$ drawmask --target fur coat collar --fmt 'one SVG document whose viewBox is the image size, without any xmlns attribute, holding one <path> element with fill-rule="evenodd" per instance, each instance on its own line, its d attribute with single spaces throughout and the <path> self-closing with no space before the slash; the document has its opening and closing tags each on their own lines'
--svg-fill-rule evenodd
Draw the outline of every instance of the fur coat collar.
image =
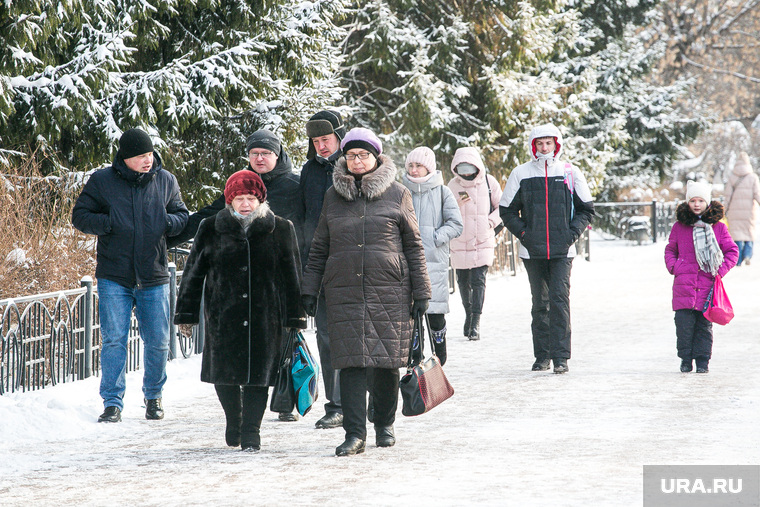
<svg viewBox="0 0 760 507">
<path fill-rule="evenodd" d="M 395 180 L 397 172 L 397 168 L 391 158 L 381 154 L 378 158 L 378 166 L 376 170 L 363 176 L 361 182 L 361 194 L 356 185 L 354 176 L 348 170 L 345 158 L 341 158 L 337 163 L 333 172 L 333 185 L 337 193 L 348 201 L 354 201 L 359 197 L 365 196 L 369 200 L 376 200 L 388 189 Z"/>
<path fill-rule="evenodd" d="M 720 221 L 724 216 L 724 207 L 719 201 L 713 200 L 703 214 L 702 213 L 701 219 L 704 223 L 712 225 Z M 676 210 L 676 217 L 678 222 L 688 226 L 693 226 L 700 218 L 691 211 L 687 202 L 680 203 Z"/>
<path fill-rule="evenodd" d="M 250 236 L 255 235 L 271 233 L 275 227 L 275 216 L 265 201 L 252 213 L 256 215 L 251 221 L 247 229 L 244 230 L 243 224 L 231 214 L 231 209 L 226 207 L 218 213 L 215 218 L 215 229 L 219 234 L 244 235 Z"/>
</svg>

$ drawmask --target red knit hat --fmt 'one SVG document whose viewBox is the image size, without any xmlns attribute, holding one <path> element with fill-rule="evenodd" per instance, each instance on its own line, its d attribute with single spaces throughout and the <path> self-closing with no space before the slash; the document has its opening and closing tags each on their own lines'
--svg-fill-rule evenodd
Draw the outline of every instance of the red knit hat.
<svg viewBox="0 0 760 507">
<path fill-rule="evenodd" d="M 224 191 L 225 200 L 226 204 L 231 204 L 233 199 L 239 195 L 253 194 L 261 202 L 265 202 L 267 195 L 266 188 L 260 176 L 253 171 L 246 169 L 235 172 L 230 176 L 226 183 Z"/>
</svg>

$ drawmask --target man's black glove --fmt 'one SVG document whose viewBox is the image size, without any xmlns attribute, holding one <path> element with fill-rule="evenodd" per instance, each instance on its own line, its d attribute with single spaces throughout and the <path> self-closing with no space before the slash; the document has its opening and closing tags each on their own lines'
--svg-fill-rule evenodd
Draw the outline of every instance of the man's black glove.
<svg viewBox="0 0 760 507">
<path fill-rule="evenodd" d="M 307 315 L 314 317 L 316 313 L 317 305 L 317 297 L 310 295 L 301 295 L 301 301 L 302 305 Z"/>
<path fill-rule="evenodd" d="M 413 302 L 411 313 L 415 319 L 423 317 L 428 308 L 429 304 L 429 299 L 415 299 Z"/>
</svg>

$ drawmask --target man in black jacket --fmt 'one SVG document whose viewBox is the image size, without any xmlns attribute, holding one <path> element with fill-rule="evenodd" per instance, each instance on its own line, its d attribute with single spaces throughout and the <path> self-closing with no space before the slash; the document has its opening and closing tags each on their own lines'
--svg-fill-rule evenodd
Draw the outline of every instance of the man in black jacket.
<svg viewBox="0 0 760 507">
<path fill-rule="evenodd" d="M 298 244 L 299 253 L 303 251 L 303 238 L 304 208 L 300 197 L 299 176 L 292 171 L 292 163 L 278 136 L 269 130 L 260 129 L 249 136 L 246 142 L 246 152 L 249 162 L 246 169 L 254 171 L 262 178 L 267 192 L 267 201 L 274 214 L 291 221 L 295 227 Z M 170 239 L 169 246 L 173 247 L 194 238 L 202 220 L 215 215 L 225 207 L 225 199 L 223 193 L 214 202 L 191 215 L 185 228 L 179 235 Z M 294 421 L 298 419 L 297 413 L 279 413 L 279 419 L 283 421 Z M 300 260 L 305 263 L 305 257 Z"/>
<path fill-rule="evenodd" d="M 535 360 L 531 371 L 544 371 L 550 369 L 550 361 L 554 362 L 554 372 L 560 374 L 569 371 L 567 362 L 571 355 L 571 328 L 569 294 L 572 262 L 576 252 L 574 245 L 595 215 L 593 201 L 585 176 L 577 167 L 560 159 L 565 146 L 560 130 L 551 123 L 534 128 L 530 134 L 528 145 L 531 161 L 514 168 L 509 177 L 500 201 L 500 215 L 507 228 L 520 242 L 519 254 L 528 275 L 532 297 L 532 335 Z"/>
<path fill-rule="evenodd" d="M 161 400 L 163 386 L 166 381 L 166 364 L 169 346 L 169 280 L 166 238 L 179 233 L 187 222 L 188 212 L 181 198 L 176 178 L 162 168 L 161 160 L 147 133 L 139 129 L 129 129 L 121 135 L 118 151 L 113 164 L 92 174 L 77 200 L 72 213 L 72 223 L 80 231 L 98 236 L 96 273 L 102 343 L 100 362 L 102 371 L 100 389 L 105 409 L 98 422 L 119 422 L 123 408 L 128 338 L 133 307 L 138 321 L 140 334 L 144 344 L 144 365 L 143 390 L 147 419 L 162 419 L 164 415 Z"/>
<path fill-rule="evenodd" d="M 307 264 L 310 247 L 320 218 L 325 193 L 333 184 L 332 174 L 335 163 L 341 155 L 340 143 L 346 133 L 340 114 L 336 111 L 324 110 L 314 114 L 306 124 L 306 132 L 309 139 L 308 159 L 301 171 L 300 185 L 302 200 L 305 209 L 304 230 L 304 243 L 302 261 L 303 267 Z M 339 385 L 339 370 L 332 369 L 327 321 L 327 310 L 324 292 L 321 292 L 317 302 L 315 320 L 322 375 L 325 387 L 325 395 L 328 401 L 325 405 L 325 415 L 316 422 L 315 426 L 322 429 L 342 427 L 343 419 Z"/>
</svg>

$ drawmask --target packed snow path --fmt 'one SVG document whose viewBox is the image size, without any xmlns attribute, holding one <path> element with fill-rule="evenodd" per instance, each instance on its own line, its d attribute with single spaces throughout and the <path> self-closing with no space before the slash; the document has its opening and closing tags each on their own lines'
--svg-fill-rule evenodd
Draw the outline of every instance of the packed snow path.
<svg viewBox="0 0 760 507">
<path fill-rule="evenodd" d="M 452 296 L 449 320 L 449 360 L 444 369 L 456 391 L 454 397 L 429 413 L 412 419 L 397 415 L 395 448 L 377 449 L 371 423 L 365 455 L 335 458 L 334 448 L 343 441 L 343 429 L 317 430 L 313 424 L 323 413 L 322 400 L 306 417 L 295 423 L 281 423 L 268 411 L 262 426 L 262 452 L 252 455 L 224 445 L 224 417 L 212 386 L 199 381 L 200 357 L 170 362 L 164 396 L 165 420 L 145 421 L 140 389 L 141 373 L 129 374 L 124 420 L 121 424 L 96 424 L 101 408 L 96 378 L 30 393 L 0 396 L 0 505 L 14 505 L 324 505 L 334 501 L 344 505 L 499 505 L 640 506 L 642 501 L 642 464 L 760 464 L 760 434 L 757 421 L 760 410 L 760 264 L 735 269 L 724 279 L 737 316 L 727 327 L 715 326 L 713 355 L 709 374 L 680 374 L 670 300 L 672 278 L 663 267 L 664 242 L 642 246 L 594 238 L 591 263 L 576 259 L 572 276 L 573 355 L 568 375 L 531 372 L 530 299 L 527 275 L 489 277 L 480 342 L 468 342 L 461 335 L 463 316 L 458 292 Z M 314 334 L 306 333 L 315 353 Z"/>
</svg>

